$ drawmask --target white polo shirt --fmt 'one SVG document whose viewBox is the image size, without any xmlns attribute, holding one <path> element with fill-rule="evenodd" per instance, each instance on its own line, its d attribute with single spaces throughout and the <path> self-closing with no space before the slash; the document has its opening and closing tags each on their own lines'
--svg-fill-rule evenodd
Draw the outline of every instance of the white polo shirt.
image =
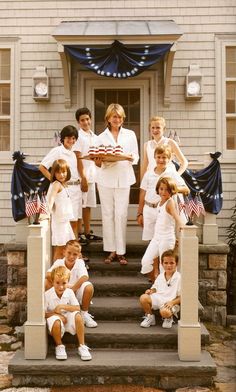
<svg viewBox="0 0 236 392">
<path fill-rule="evenodd" d="M 158 294 L 159 298 L 163 299 L 163 303 L 165 303 L 174 299 L 179 296 L 180 296 L 181 290 L 181 276 L 179 272 L 175 271 L 171 278 L 167 281 L 165 277 L 165 272 L 163 272 L 159 274 L 151 288 L 155 288 L 157 292 L 153 294 Z"/>
<path fill-rule="evenodd" d="M 79 306 L 79 303 L 72 289 L 68 288 L 66 288 L 61 298 L 59 298 L 55 291 L 55 287 L 51 288 L 45 292 L 45 312 L 50 312 L 54 311 L 55 307 L 62 304 L 73 305 Z"/>
<path fill-rule="evenodd" d="M 77 259 L 73 267 L 70 271 L 70 275 L 69 284 L 73 286 L 82 276 L 89 276 L 83 259 Z M 65 258 L 61 259 L 56 260 L 47 272 L 50 272 L 57 267 L 61 266 L 65 266 L 66 268 L 65 259 Z"/>
<path fill-rule="evenodd" d="M 76 181 L 81 178 L 80 177 L 77 167 L 77 159 L 75 154 L 74 151 L 66 149 L 63 145 L 62 145 L 55 147 L 49 151 L 47 155 L 45 156 L 41 162 L 42 165 L 48 169 L 52 166 L 54 161 L 58 159 L 64 159 L 68 164 L 70 168 L 71 172 L 71 177 L 70 181 Z"/>
<path fill-rule="evenodd" d="M 79 128 L 78 133 L 79 137 L 73 147 L 73 151 L 78 151 L 80 152 L 82 156 L 84 156 L 88 155 L 89 148 L 92 146 L 97 146 L 97 142 L 98 136 L 96 135 L 90 130 L 87 132 Z M 91 160 L 83 160 L 83 165 L 85 173 L 88 183 L 94 183 L 96 178 L 96 175 L 97 171 L 95 163 Z"/>
</svg>

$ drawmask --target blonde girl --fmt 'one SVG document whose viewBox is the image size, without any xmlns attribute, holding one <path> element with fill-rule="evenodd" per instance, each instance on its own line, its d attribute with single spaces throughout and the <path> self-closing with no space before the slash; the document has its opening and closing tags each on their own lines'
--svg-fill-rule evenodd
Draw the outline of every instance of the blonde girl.
<svg viewBox="0 0 236 392">
<path fill-rule="evenodd" d="M 62 159 L 58 159 L 53 162 L 50 181 L 51 183 L 48 191 L 47 198 L 50 212 L 51 212 L 52 245 L 54 246 L 53 260 L 63 258 L 63 251 L 68 240 L 76 239 L 71 226 L 70 221 L 74 221 L 73 211 L 72 206 L 71 200 L 67 188 L 67 181 L 69 181 L 71 177 L 70 169 L 66 161 Z"/>
<path fill-rule="evenodd" d="M 177 143 L 172 139 L 168 138 L 164 136 L 164 132 L 166 128 L 166 123 L 164 117 L 155 116 L 150 119 L 149 126 L 151 140 L 147 141 L 144 145 L 144 155 L 143 162 L 141 170 L 141 179 L 145 172 L 151 170 L 151 171 L 155 168 L 156 164 L 154 157 L 154 152 L 157 146 L 164 145 L 168 145 L 170 148 L 172 153 L 177 159 L 180 166 L 178 173 L 181 175 L 187 168 L 188 164 L 187 160 L 180 149 Z M 171 164 L 174 166 L 172 162 Z"/>
<path fill-rule="evenodd" d="M 174 195 L 178 192 L 177 187 L 173 179 L 169 177 L 161 177 L 158 181 L 156 187 L 156 191 L 160 197 L 160 201 L 158 202 L 155 228 L 153 237 L 146 250 L 141 262 L 142 266 L 141 271 L 142 274 L 150 273 L 153 269 L 153 260 L 157 258 L 161 259 L 162 253 L 168 249 L 174 249 L 176 241 L 176 225 L 178 225 L 180 229 L 184 224 L 179 215 L 177 211 L 175 203 L 172 197 Z M 160 272 L 163 272 L 163 268 L 160 264 Z M 158 274 L 158 268 L 156 274 Z"/>
</svg>

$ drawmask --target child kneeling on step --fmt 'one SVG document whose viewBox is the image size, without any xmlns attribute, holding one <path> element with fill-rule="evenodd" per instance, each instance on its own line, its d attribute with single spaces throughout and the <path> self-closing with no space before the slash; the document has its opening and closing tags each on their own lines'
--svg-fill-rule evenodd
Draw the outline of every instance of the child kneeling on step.
<svg viewBox="0 0 236 392">
<path fill-rule="evenodd" d="M 66 360 L 67 358 L 65 347 L 62 343 L 62 338 L 65 332 L 68 332 L 73 335 L 77 335 L 78 343 L 79 341 L 78 354 L 82 360 L 87 361 L 92 359 L 89 349 L 84 343 L 84 324 L 80 312 L 80 306 L 72 289 L 67 287 L 70 275 L 70 271 L 64 266 L 59 266 L 52 271 L 51 275 L 53 287 L 45 292 L 45 317 L 47 322 L 47 326 L 50 334 L 53 338 L 56 345 L 55 349 L 56 359 L 61 360 Z"/>
<path fill-rule="evenodd" d="M 158 275 L 154 283 L 150 289 L 146 290 L 145 294 L 140 296 L 140 302 L 145 314 L 144 319 L 139 326 L 144 327 L 149 327 L 156 324 L 155 316 L 152 311 L 159 309 L 160 314 L 163 319 L 162 328 L 171 328 L 174 321 L 173 319 L 173 315 L 177 316 L 178 311 L 179 313 L 180 305 L 181 274 L 177 271 L 178 257 L 173 250 L 166 250 L 161 257 L 161 261 L 164 271 Z"/>
</svg>

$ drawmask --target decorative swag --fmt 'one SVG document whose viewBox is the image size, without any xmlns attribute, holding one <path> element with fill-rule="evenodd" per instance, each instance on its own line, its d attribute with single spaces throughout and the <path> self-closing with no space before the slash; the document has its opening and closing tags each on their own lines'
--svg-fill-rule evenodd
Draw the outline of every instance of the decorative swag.
<svg viewBox="0 0 236 392">
<path fill-rule="evenodd" d="M 159 61 L 170 49 L 173 44 L 137 45 L 124 45 L 116 39 L 112 44 L 106 47 L 93 47 L 77 45 L 65 45 L 65 50 L 82 65 L 88 69 L 102 76 L 118 78 L 124 78 L 133 77 L 141 73 L 151 66 Z"/>
</svg>

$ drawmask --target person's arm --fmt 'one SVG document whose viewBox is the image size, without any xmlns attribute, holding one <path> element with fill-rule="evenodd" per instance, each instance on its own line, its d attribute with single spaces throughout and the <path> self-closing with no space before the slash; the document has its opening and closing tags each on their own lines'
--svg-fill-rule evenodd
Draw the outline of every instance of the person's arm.
<svg viewBox="0 0 236 392">
<path fill-rule="evenodd" d="M 187 169 L 188 165 L 188 161 L 184 155 L 183 154 L 178 145 L 174 140 L 170 139 L 169 139 L 168 143 L 171 147 L 172 152 L 176 157 L 180 165 L 178 172 L 180 175 Z"/>
<path fill-rule="evenodd" d="M 77 167 L 81 180 L 81 188 L 82 192 L 87 192 L 88 190 L 88 183 L 84 170 L 84 168 L 83 163 L 81 158 L 80 160 L 81 154 L 82 153 L 78 151 L 74 151 L 77 159 Z"/>
<path fill-rule="evenodd" d="M 147 289 L 145 292 L 145 294 L 152 295 L 150 294 L 156 293 L 156 289 L 154 288 L 149 288 L 151 289 Z"/>
<path fill-rule="evenodd" d="M 144 145 L 144 149 L 143 162 L 141 168 L 140 177 L 141 181 L 144 175 L 147 170 L 148 164 L 147 149 L 147 141 Z"/>
<path fill-rule="evenodd" d="M 178 296 L 176 298 L 172 300 L 165 303 L 165 307 L 171 310 L 172 307 L 177 304 L 179 305 L 181 300 L 181 298 L 182 297 Z"/>
<path fill-rule="evenodd" d="M 39 165 L 39 169 L 44 176 L 45 177 L 50 181 L 51 177 L 49 170 L 44 166 L 41 164 Z"/>
<path fill-rule="evenodd" d="M 59 304 L 59 306 L 58 304 L 54 310 L 54 314 L 56 314 L 61 315 L 63 311 L 72 312 L 76 311 L 80 311 L 80 305 L 64 304 Z"/>
<path fill-rule="evenodd" d="M 166 210 L 174 219 L 176 223 L 177 226 L 178 224 L 179 229 L 184 226 L 184 223 L 180 217 L 178 213 L 173 199 L 169 199 L 169 201 L 166 206 Z"/>
<path fill-rule="evenodd" d="M 54 204 L 55 198 L 57 194 L 57 193 L 61 191 L 61 186 L 60 182 L 56 181 L 52 184 L 52 187 L 50 193 L 48 195 L 48 202 L 49 210 L 51 213 Z"/>
<path fill-rule="evenodd" d="M 139 197 L 139 204 L 137 214 L 137 221 L 140 226 L 143 226 L 143 210 L 145 202 L 145 198 L 146 192 L 144 189 L 140 188 Z"/>
<path fill-rule="evenodd" d="M 75 292 L 80 288 L 83 283 L 89 280 L 89 277 L 85 275 L 83 275 L 77 282 L 72 285 L 67 286 L 70 287 L 73 291 L 74 292 Z"/>
</svg>

